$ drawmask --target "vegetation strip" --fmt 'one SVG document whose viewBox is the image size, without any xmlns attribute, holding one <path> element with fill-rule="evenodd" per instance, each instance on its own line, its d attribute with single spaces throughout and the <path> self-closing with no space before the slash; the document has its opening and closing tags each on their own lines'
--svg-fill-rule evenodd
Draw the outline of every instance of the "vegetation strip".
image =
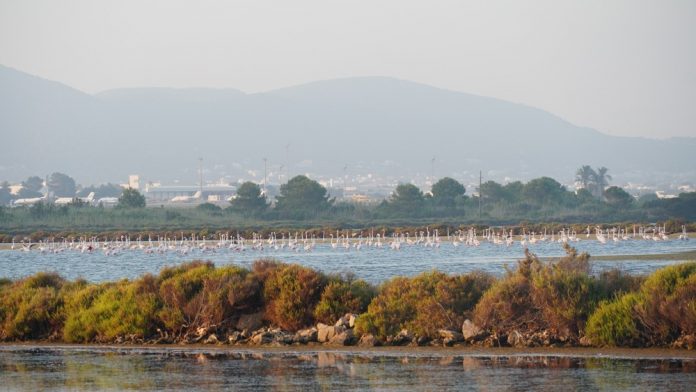
<svg viewBox="0 0 696 392">
<path fill-rule="evenodd" d="M 77 343 L 197 343 L 263 345 L 314 344 L 374 346 L 379 345 L 447 346 L 469 344 L 488 347 L 595 346 L 695 348 L 696 344 L 696 261 L 663 268 L 647 277 L 627 275 L 615 269 L 596 276 L 590 274 L 589 255 L 566 246 L 567 256 L 545 263 L 528 251 L 517 267 L 499 279 L 481 272 L 453 275 L 432 271 L 410 278 L 396 277 L 376 287 L 349 275 L 327 275 L 307 267 L 270 260 L 257 260 L 250 270 L 236 266 L 215 267 L 212 263 L 196 261 L 162 269 L 158 275 L 147 274 L 138 279 L 95 284 L 82 280 L 68 281 L 53 273 L 40 273 L 16 281 L 0 280 L 0 341 L 43 341 Z"/>
</svg>

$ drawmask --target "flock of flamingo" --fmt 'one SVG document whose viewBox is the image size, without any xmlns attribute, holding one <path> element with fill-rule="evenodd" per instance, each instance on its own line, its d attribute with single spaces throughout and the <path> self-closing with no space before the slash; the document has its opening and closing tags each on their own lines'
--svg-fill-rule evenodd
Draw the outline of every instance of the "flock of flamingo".
<svg viewBox="0 0 696 392">
<path fill-rule="evenodd" d="M 410 247 L 440 248 L 445 243 L 454 247 L 465 246 L 478 246 L 485 242 L 508 247 L 517 242 L 524 247 L 546 242 L 568 243 L 581 241 L 575 230 L 565 229 L 547 234 L 546 230 L 542 233 L 524 231 L 516 238 L 511 230 L 488 228 L 479 233 L 475 229 L 459 230 L 441 237 L 439 231 L 427 229 L 421 231 L 388 235 L 371 232 L 368 236 L 347 231 L 336 231 L 335 235 L 323 233 L 320 237 L 306 232 L 284 233 L 278 234 L 273 232 L 266 238 L 258 234 L 252 234 L 252 238 L 246 238 L 240 235 L 220 234 L 217 239 L 206 239 L 193 234 L 187 238 L 183 232 L 179 238 L 160 237 L 143 239 L 141 235 L 135 240 L 122 236 L 114 240 L 101 240 L 96 237 L 56 241 L 52 239 L 33 243 L 22 242 L 18 243 L 12 242 L 11 248 L 27 252 L 36 251 L 43 253 L 61 253 L 67 251 L 84 253 L 103 252 L 106 256 L 117 255 L 125 251 L 141 251 L 147 254 L 174 252 L 181 255 L 212 252 L 224 250 L 240 252 L 247 251 L 279 251 L 310 252 L 316 248 L 317 244 L 328 244 L 332 249 L 348 251 L 352 250 L 359 251 L 364 248 L 386 248 L 394 250 Z M 584 233 L 585 240 L 594 239 L 600 243 L 641 240 L 654 241 L 666 241 L 670 239 L 664 226 L 645 227 L 621 228 L 603 229 L 597 227 L 593 229 L 588 226 Z M 685 225 L 678 237 L 679 240 L 689 240 Z"/>
</svg>

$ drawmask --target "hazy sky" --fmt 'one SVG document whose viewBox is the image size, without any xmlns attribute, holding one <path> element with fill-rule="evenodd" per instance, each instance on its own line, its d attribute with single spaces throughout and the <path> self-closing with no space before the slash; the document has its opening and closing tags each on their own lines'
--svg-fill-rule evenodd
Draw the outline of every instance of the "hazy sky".
<svg viewBox="0 0 696 392">
<path fill-rule="evenodd" d="M 193 87 L 234 87 L 251 93 L 315 80 L 349 76 L 382 75 L 411 80 L 455 90 L 499 98 L 543 108 L 578 125 L 589 126 L 610 134 L 653 137 L 696 136 L 696 1 L 493 1 L 332 1 L 328 0 L 260 1 L 124 1 L 58 1 L 0 0 L 0 64 L 61 82 L 90 93 L 112 88 L 143 86 Z"/>
</svg>

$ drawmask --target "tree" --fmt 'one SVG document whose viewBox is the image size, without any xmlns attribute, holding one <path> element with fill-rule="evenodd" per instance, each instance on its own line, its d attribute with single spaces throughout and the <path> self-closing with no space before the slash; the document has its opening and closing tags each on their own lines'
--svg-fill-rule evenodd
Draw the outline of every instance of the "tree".
<svg viewBox="0 0 696 392">
<path fill-rule="evenodd" d="M 422 208 L 424 197 L 422 192 L 419 188 L 412 184 L 399 184 L 396 188 L 390 199 L 389 204 L 396 210 L 404 212 L 411 212 L 415 213 Z"/>
<path fill-rule="evenodd" d="M 9 184 L 5 181 L 0 184 L 0 206 L 6 205 L 9 204 L 12 199 L 12 195 L 9 188 Z"/>
<path fill-rule="evenodd" d="M 624 208 L 628 207 L 633 204 L 634 198 L 622 188 L 616 186 L 613 186 L 606 189 L 604 193 L 607 203 L 615 207 Z"/>
<path fill-rule="evenodd" d="M 258 184 L 247 181 L 240 186 L 237 190 L 236 198 L 232 200 L 230 208 L 235 211 L 251 215 L 257 214 L 265 211 L 268 207 L 266 196 L 262 194 L 261 189 Z"/>
<path fill-rule="evenodd" d="M 436 205 L 451 208 L 455 207 L 455 200 L 465 194 L 465 187 L 457 181 L 448 177 L 446 177 L 441 179 L 432 186 L 433 199 Z"/>
<path fill-rule="evenodd" d="M 47 186 L 50 192 L 52 192 L 55 197 L 74 197 L 76 193 L 76 185 L 74 179 L 63 173 L 55 172 L 50 177 L 48 181 Z"/>
<path fill-rule="evenodd" d="M 276 198 L 276 209 L 279 211 L 293 214 L 298 213 L 317 212 L 327 210 L 333 203 L 335 199 L 330 199 L 325 188 L 317 182 L 303 175 L 299 175 L 294 177 L 280 187 L 280 194 Z"/>
<path fill-rule="evenodd" d="M 588 165 L 584 165 L 577 170 L 575 179 L 577 183 L 579 183 L 581 188 L 590 190 L 594 185 L 597 178 L 597 173 Z"/>
<path fill-rule="evenodd" d="M 496 182 L 492 181 L 487 181 L 481 185 L 479 192 L 483 200 L 493 202 L 499 202 L 508 199 L 507 193 L 504 187 L 500 184 Z"/>
<path fill-rule="evenodd" d="M 607 174 L 609 169 L 605 167 L 601 167 L 596 170 L 595 184 L 597 191 L 597 196 L 601 201 L 604 197 L 604 192 L 609 183 L 612 179 L 611 175 Z"/>
<path fill-rule="evenodd" d="M 43 181 L 40 177 L 36 176 L 31 176 L 21 183 L 22 187 L 17 194 L 17 198 L 36 198 L 41 197 L 44 195 L 40 192 L 43 187 Z"/>
<path fill-rule="evenodd" d="M 23 189 L 26 189 L 30 191 L 38 193 L 42 189 L 43 185 L 43 181 L 40 177 L 36 176 L 31 176 L 21 183 Z"/>
<path fill-rule="evenodd" d="M 145 197 L 139 192 L 135 189 L 131 188 L 126 188 L 123 192 L 119 198 L 117 207 L 124 208 L 142 208 L 146 206 Z"/>
<path fill-rule="evenodd" d="M 77 194 L 80 197 L 84 197 L 88 196 L 90 192 L 95 192 L 94 198 L 98 199 L 106 197 L 120 197 L 123 191 L 123 188 L 116 184 L 108 183 L 97 186 L 92 185 L 84 188 L 80 190 Z"/>
<path fill-rule="evenodd" d="M 522 192 L 525 199 L 528 201 L 536 203 L 558 203 L 562 201 L 566 191 L 564 187 L 554 179 L 547 177 L 541 177 L 530 181 L 525 185 Z"/>
</svg>

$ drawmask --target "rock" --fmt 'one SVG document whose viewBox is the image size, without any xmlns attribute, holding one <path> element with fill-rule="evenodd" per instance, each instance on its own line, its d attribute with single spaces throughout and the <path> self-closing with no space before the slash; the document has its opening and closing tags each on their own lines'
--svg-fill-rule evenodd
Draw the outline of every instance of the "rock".
<svg viewBox="0 0 696 392">
<path fill-rule="evenodd" d="M 507 339 L 508 344 L 514 347 L 524 347 L 527 345 L 524 337 L 519 331 L 515 330 L 512 331 L 512 332 L 508 334 Z"/>
<path fill-rule="evenodd" d="M 252 333 L 250 340 L 250 343 L 253 344 L 258 345 L 271 343 L 273 340 L 274 334 L 265 328 L 262 328 Z"/>
<path fill-rule="evenodd" d="M 409 331 L 405 329 L 403 329 L 395 336 L 391 339 L 390 343 L 393 345 L 405 345 L 411 343 L 413 340 L 413 335 L 409 333 Z"/>
<path fill-rule="evenodd" d="M 484 335 L 484 331 L 468 319 L 463 322 L 462 329 L 462 335 L 463 339 L 468 341 L 472 340 L 476 340 Z"/>
<path fill-rule="evenodd" d="M 419 346 L 423 346 L 428 345 L 431 341 L 432 340 L 428 337 L 424 336 L 418 336 L 416 340 L 416 345 Z"/>
<path fill-rule="evenodd" d="M 681 336 L 677 339 L 676 339 L 672 345 L 675 348 L 679 348 L 693 350 L 696 346 L 696 335 L 692 334 L 690 335 L 685 335 Z"/>
<path fill-rule="evenodd" d="M 273 343 L 281 345 L 288 345 L 293 343 L 294 339 L 294 335 L 284 331 L 275 332 L 275 331 L 270 334 L 272 335 L 271 340 Z"/>
<path fill-rule="evenodd" d="M 317 341 L 322 343 L 329 342 L 334 336 L 343 332 L 347 329 L 342 326 L 328 326 L 324 324 L 320 323 L 317 326 Z"/>
<path fill-rule="evenodd" d="M 251 331 L 256 330 L 263 326 L 263 312 L 256 312 L 258 313 L 247 314 L 241 315 L 235 326 L 236 329 L 242 331 L 246 329 Z"/>
<path fill-rule="evenodd" d="M 359 346 L 366 347 L 372 347 L 381 345 L 381 343 L 374 335 L 370 334 L 366 334 L 362 335 L 358 343 Z"/>
<path fill-rule="evenodd" d="M 208 328 L 204 327 L 198 327 L 196 331 L 196 335 L 199 339 L 205 336 L 208 332 Z"/>
<path fill-rule="evenodd" d="M 235 331 L 228 335 L 228 336 L 227 340 L 229 344 L 233 344 L 243 339 L 242 335 L 239 331 Z"/>
<path fill-rule="evenodd" d="M 357 317 L 357 315 L 353 314 L 348 314 L 348 327 L 350 328 L 354 328 Z"/>
<path fill-rule="evenodd" d="M 443 341 L 447 341 L 448 340 L 454 342 L 458 342 L 463 340 L 463 335 L 456 331 L 454 331 L 446 329 L 441 329 L 437 331 L 439 332 L 438 333 L 443 340 Z"/>
<path fill-rule="evenodd" d="M 212 333 L 214 334 L 211 334 L 205 339 L 204 344 L 217 344 L 220 342 L 216 334 Z"/>
<path fill-rule="evenodd" d="M 339 327 L 354 328 L 355 325 L 356 315 L 351 313 L 347 313 L 342 317 L 338 319 L 334 325 L 334 326 Z"/>
<path fill-rule="evenodd" d="M 354 344 L 354 337 L 352 329 L 345 329 L 345 330 L 335 335 L 330 339 L 328 343 L 332 345 L 337 345 L 346 346 Z"/>
<path fill-rule="evenodd" d="M 309 342 L 316 342 L 318 338 L 318 332 L 317 328 L 312 327 L 307 329 L 300 330 L 295 333 L 293 340 L 298 343 L 305 344 Z"/>
<path fill-rule="evenodd" d="M 592 342 L 590 338 L 586 336 L 584 336 L 579 339 L 579 345 L 587 347 L 592 346 Z"/>
</svg>

